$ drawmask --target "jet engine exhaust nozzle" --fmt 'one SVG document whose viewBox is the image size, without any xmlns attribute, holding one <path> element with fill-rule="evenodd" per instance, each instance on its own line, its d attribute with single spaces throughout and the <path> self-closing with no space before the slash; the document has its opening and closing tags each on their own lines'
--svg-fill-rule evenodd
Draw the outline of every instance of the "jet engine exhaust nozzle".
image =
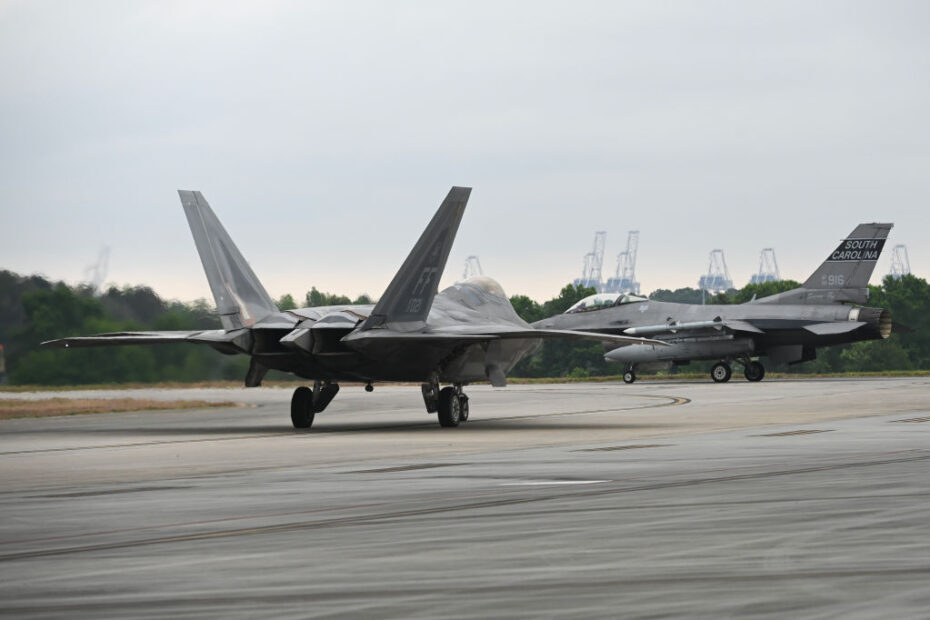
<svg viewBox="0 0 930 620">
<path fill-rule="evenodd" d="M 882 308 L 861 307 L 850 309 L 849 321 L 860 321 L 865 323 L 873 330 L 878 333 L 881 339 L 886 339 L 891 335 L 893 323 L 890 312 L 886 309 Z"/>
</svg>

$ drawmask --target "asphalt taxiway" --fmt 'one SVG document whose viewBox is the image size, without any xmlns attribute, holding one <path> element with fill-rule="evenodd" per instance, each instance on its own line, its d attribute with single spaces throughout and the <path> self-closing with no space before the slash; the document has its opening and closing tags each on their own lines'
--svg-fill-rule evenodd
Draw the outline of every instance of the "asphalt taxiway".
<svg viewBox="0 0 930 620">
<path fill-rule="evenodd" d="M 373 394 L 346 387 L 309 432 L 290 429 L 287 389 L 112 392 L 112 395 L 243 402 L 241 407 L 211 410 L 156 411 L 0 421 L 0 614 L 21 617 L 160 617 L 175 615 L 218 617 L 662 617 L 926 617 L 930 597 L 930 378 L 695 383 L 579 384 L 471 388 L 471 421 L 457 429 L 443 429 L 423 411 L 418 387 L 377 387 Z"/>
</svg>

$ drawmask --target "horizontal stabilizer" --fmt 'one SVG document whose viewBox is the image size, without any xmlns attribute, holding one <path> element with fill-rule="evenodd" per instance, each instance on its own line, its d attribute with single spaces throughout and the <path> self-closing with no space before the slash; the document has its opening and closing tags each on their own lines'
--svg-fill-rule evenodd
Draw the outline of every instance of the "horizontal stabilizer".
<svg viewBox="0 0 930 620">
<path fill-rule="evenodd" d="M 859 321 L 844 321 L 840 322 L 828 322 L 808 325 L 803 328 L 817 335 L 831 335 L 847 333 L 851 332 L 867 324 L 867 323 Z"/>
</svg>

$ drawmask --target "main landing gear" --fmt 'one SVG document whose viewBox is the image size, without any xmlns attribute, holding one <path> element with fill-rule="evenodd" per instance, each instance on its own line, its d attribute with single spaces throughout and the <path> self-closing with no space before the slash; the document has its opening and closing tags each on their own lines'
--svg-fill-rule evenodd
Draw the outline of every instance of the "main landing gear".
<svg viewBox="0 0 930 620">
<path fill-rule="evenodd" d="M 311 427 L 316 413 L 323 411 L 337 394 L 339 390 L 339 385 L 333 382 L 316 380 L 312 390 L 308 387 L 302 386 L 295 389 L 291 402 L 291 417 L 294 428 L 301 429 L 306 429 Z"/>
<path fill-rule="evenodd" d="M 439 389 L 438 382 L 422 384 L 421 388 L 426 408 L 428 413 L 438 413 L 439 424 L 443 427 L 457 427 L 461 423 L 467 421 L 469 416 L 469 397 L 463 393 L 461 383 Z"/>
<path fill-rule="evenodd" d="M 744 367 L 744 375 L 747 380 L 751 382 L 757 382 L 762 380 L 765 375 L 765 368 L 761 362 L 747 359 L 738 360 Z M 725 361 L 720 361 L 713 366 L 711 370 L 711 377 L 715 383 L 725 383 L 731 378 L 732 372 L 730 364 Z"/>
<path fill-rule="evenodd" d="M 749 363 L 745 364 L 744 375 L 747 380 L 751 382 L 757 382 L 762 380 L 765 375 L 765 369 L 761 362 L 757 361 L 750 361 Z"/>
</svg>

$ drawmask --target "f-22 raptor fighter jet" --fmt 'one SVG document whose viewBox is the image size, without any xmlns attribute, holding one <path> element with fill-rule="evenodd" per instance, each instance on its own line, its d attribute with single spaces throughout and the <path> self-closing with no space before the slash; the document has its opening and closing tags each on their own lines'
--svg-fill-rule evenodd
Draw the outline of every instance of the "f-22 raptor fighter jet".
<svg viewBox="0 0 930 620">
<path fill-rule="evenodd" d="M 291 400 L 291 418 L 295 428 L 310 428 L 316 413 L 323 411 L 339 391 L 339 381 L 363 382 L 369 392 L 376 381 L 420 381 L 427 412 L 436 413 L 442 427 L 454 427 L 469 418 L 469 404 L 461 388 L 471 382 L 489 380 L 494 387 L 506 385 L 505 373 L 547 338 L 589 339 L 612 342 L 657 342 L 631 336 L 532 328 L 517 315 L 500 285 L 489 277 L 473 277 L 437 293 L 437 288 L 471 190 L 464 187 L 453 187 L 377 304 L 316 307 L 279 311 L 199 191 L 178 191 L 217 306 L 223 329 L 206 331 L 126 332 L 67 338 L 42 343 L 54 347 L 104 346 L 185 342 L 205 344 L 225 354 L 245 353 L 252 358 L 244 384 L 258 387 L 269 368 L 284 371 L 314 381 L 314 388 L 297 387 Z"/>
<path fill-rule="evenodd" d="M 538 321 L 532 325 L 542 328 L 572 329 L 652 337 L 671 345 L 664 348 L 639 344 L 618 347 L 608 352 L 604 359 L 625 364 L 624 381 L 633 383 L 637 367 L 669 367 L 697 360 L 720 360 L 712 367 L 711 376 L 715 382 L 727 382 L 732 375 L 731 362 L 742 364 L 747 381 L 760 381 L 766 372 L 763 364 L 752 357 L 766 356 L 775 363 L 796 363 L 816 359 L 816 347 L 889 337 L 893 321 L 887 309 L 862 307 L 868 298 L 868 283 L 892 225 L 888 223 L 859 224 L 800 288 L 737 305 L 703 305 L 662 302 L 631 295 L 599 294 L 584 298 L 561 315 Z"/>
</svg>

